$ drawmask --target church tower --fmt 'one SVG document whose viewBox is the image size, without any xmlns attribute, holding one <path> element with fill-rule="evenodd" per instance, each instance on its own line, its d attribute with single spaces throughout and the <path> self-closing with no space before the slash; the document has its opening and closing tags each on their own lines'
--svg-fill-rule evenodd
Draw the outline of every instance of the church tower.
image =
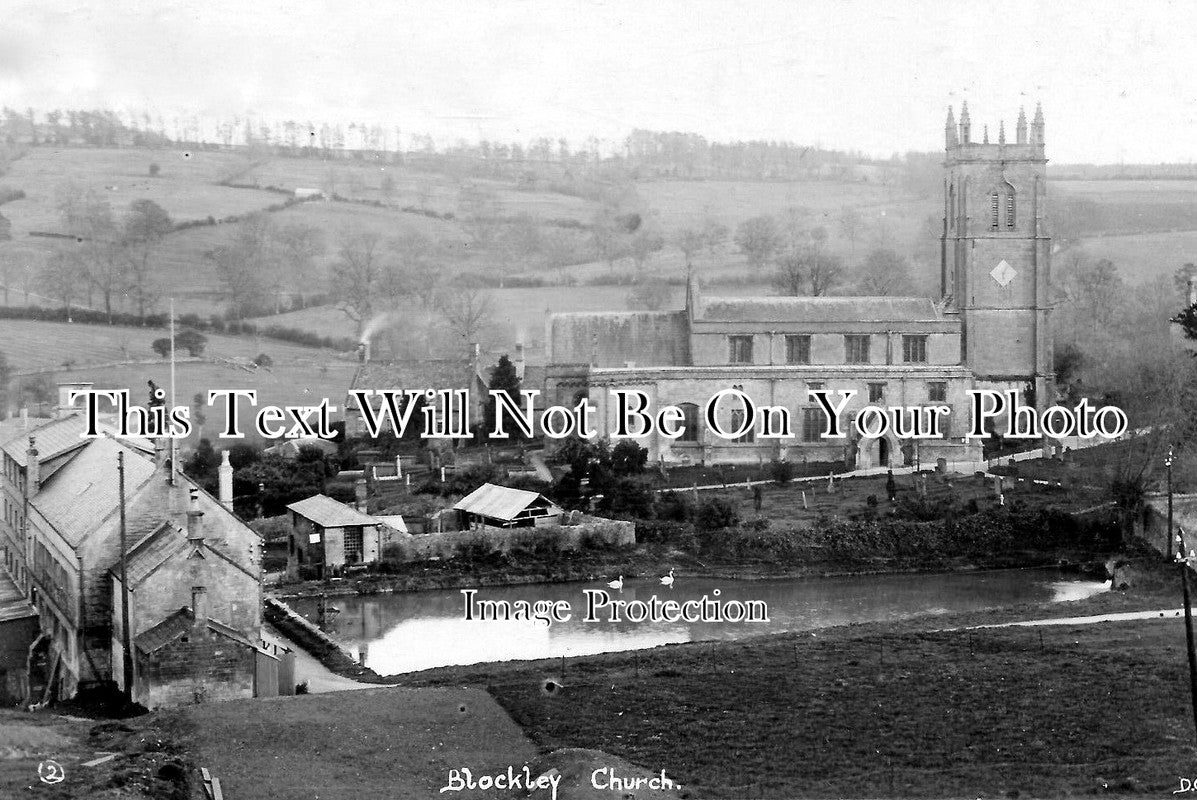
<svg viewBox="0 0 1197 800">
<path fill-rule="evenodd" d="M 1006 141 L 1004 122 L 1000 125 L 997 143 L 973 141 L 967 102 L 962 106 L 959 126 L 950 107 L 945 128 L 945 172 L 943 228 L 941 256 L 941 288 L 948 313 L 958 314 L 962 325 L 962 362 L 975 373 L 978 388 L 1019 389 L 1023 400 L 1042 409 L 1054 401 L 1053 349 L 1049 317 L 1050 241 L 1046 223 L 1046 160 L 1044 152 L 1044 119 L 1038 106 L 1028 132 L 1026 116 L 1020 109 L 1013 143 Z"/>
</svg>

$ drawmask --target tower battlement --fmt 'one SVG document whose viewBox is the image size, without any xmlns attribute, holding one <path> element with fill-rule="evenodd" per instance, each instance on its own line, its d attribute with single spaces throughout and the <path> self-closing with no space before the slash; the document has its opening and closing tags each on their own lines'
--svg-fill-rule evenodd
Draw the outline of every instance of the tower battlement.
<svg viewBox="0 0 1197 800">
<path fill-rule="evenodd" d="M 1037 104 L 1033 121 L 1028 125 L 1024 109 L 1020 108 L 1015 128 L 1013 141 L 1007 141 L 1004 121 L 999 121 L 996 140 L 991 140 L 988 125 L 982 126 L 980 142 L 975 140 L 976 131 L 973 127 L 967 101 L 962 104 L 960 122 L 956 122 L 953 108 L 949 105 L 945 127 L 945 151 L 949 161 L 994 160 L 1044 160 L 1045 124 L 1041 105 Z"/>
</svg>

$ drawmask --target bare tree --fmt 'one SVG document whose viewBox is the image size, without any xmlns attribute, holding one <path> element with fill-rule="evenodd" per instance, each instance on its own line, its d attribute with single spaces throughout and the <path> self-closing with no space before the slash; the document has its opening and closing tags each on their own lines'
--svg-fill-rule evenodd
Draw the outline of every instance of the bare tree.
<svg viewBox="0 0 1197 800">
<path fill-rule="evenodd" d="M 356 323 L 356 335 L 361 337 L 369 320 L 383 309 L 389 310 L 393 300 L 400 294 L 400 288 L 393 265 L 387 260 L 380 235 L 371 231 L 346 230 L 340 234 L 337 254 L 330 271 L 330 293 L 342 311 Z"/>
<path fill-rule="evenodd" d="M 479 341 L 481 332 L 491 323 L 493 312 L 493 298 L 477 281 L 458 281 L 447 287 L 440 294 L 438 306 L 450 328 L 452 335 L 463 344 L 471 344 Z"/>
<path fill-rule="evenodd" d="M 840 235 L 849 242 L 851 254 L 854 258 L 856 245 L 865 227 L 864 219 L 856 208 L 849 206 L 844 206 L 839 213 L 837 220 Z"/>
<path fill-rule="evenodd" d="M 691 269 L 693 257 L 704 248 L 706 241 L 702 231 L 697 229 L 685 228 L 675 233 L 673 240 L 676 247 L 682 252 L 685 259 L 687 270 Z"/>
<path fill-rule="evenodd" d="M 76 254 L 63 248 L 58 248 L 48 258 L 39 275 L 39 281 L 49 296 L 59 300 L 69 316 L 72 305 L 77 298 L 84 277 Z"/>
<path fill-rule="evenodd" d="M 327 251 L 323 233 L 319 228 L 296 222 L 283 225 L 274 232 L 280 258 L 287 268 L 281 276 L 290 286 L 293 292 L 299 297 L 301 307 L 306 307 L 306 294 L 319 283 L 318 276 L 318 259 Z"/>
<path fill-rule="evenodd" d="M 215 264 L 217 273 L 225 287 L 226 294 L 236 315 L 241 318 L 260 312 L 267 304 L 271 287 L 277 286 L 280 263 L 273 233 L 273 224 L 263 212 L 249 216 L 238 226 L 226 241 L 206 254 Z"/>
<path fill-rule="evenodd" d="M 905 258 L 893 251 L 885 248 L 876 248 L 867 255 L 860 269 L 858 287 L 861 294 L 877 296 L 900 295 L 910 291 L 911 283 L 909 264 Z"/>
<path fill-rule="evenodd" d="M 110 320 L 115 302 L 128 284 L 128 261 L 124 256 L 121 238 L 109 201 L 91 188 L 80 192 L 77 186 L 63 186 L 59 196 L 59 209 L 66 231 L 75 237 L 76 246 L 69 253 L 76 261 L 77 273 L 91 290 L 98 291 L 103 299 L 105 310 Z"/>
<path fill-rule="evenodd" d="M 788 249 L 776 258 L 776 268 L 772 276 L 772 284 L 778 293 L 785 296 L 800 296 L 804 294 L 804 290 L 807 279 L 807 270 L 808 266 L 806 254 L 800 250 L 794 249 Z"/>
<path fill-rule="evenodd" d="M 136 308 L 139 318 L 143 320 L 157 298 L 157 288 L 154 273 L 154 257 L 163 238 L 173 230 L 174 225 L 169 215 L 163 208 L 153 201 L 143 199 L 133 202 L 123 222 L 123 240 L 128 267 L 127 290 Z"/>
</svg>

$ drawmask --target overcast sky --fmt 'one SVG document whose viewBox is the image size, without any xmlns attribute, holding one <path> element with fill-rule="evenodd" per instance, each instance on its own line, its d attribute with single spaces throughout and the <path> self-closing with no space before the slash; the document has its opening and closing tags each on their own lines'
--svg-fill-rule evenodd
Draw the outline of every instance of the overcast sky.
<svg viewBox="0 0 1197 800">
<path fill-rule="evenodd" d="M 172 116 L 182 112 L 217 117 L 250 114 L 305 120 L 379 123 L 448 138 L 527 140 L 542 135 L 619 140 L 632 128 L 693 131 L 714 139 L 782 139 L 877 154 L 940 148 L 945 107 L 969 99 L 977 139 L 985 122 L 995 137 L 999 117 L 1011 127 L 1020 105 L 1042 100 L 1046 114 L 1048 154 L 1053 161 L 1135 162 L 1192 161 L 1197 150 L 1197 1 L 1093 2 L 761 2 L 522 0 L 395 2 L 352 0 L 0 0 L 0 104 L 21 108 L 112 107 Z"/>
</svg>

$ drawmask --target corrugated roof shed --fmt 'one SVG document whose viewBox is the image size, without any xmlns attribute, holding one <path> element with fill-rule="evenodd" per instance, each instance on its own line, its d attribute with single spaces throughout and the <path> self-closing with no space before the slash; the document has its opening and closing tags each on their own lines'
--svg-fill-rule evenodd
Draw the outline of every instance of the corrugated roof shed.
<svg viewBox="0 0 1197 800">
<path fill-rule="evenodd" d="M 318 494 L 286 506 L 292 511 L 322 527 L 338 527 L 364 525 L 376 525 L 378 520 L 323 494 Z"/>
<path fill-rule="evenodd" d="M 464 497 L 454 505 L 454 509 L 494 519 L 509 521 L 514 519 L 522 512 L 534 505 L 550 508 L 556 508 L 555 504 L 536 492 L 486 483 Z"/>
</svg>

